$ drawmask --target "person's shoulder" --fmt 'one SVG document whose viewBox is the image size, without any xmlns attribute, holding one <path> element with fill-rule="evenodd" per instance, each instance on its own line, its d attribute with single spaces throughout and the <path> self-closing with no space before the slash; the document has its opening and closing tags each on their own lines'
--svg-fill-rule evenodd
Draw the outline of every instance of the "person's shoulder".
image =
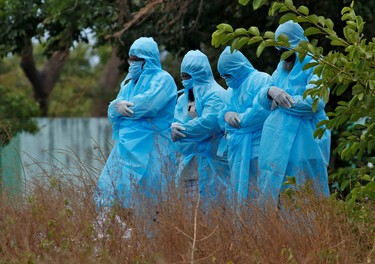
<svg viewBox="0 0 375 264">
<path fill-rule="evenodd" d="M 266 78 L 264 79 L 269 78 L 271 77 L 271 75 L 267 73 L 262 71 L 258 71 L 257 74 L 260 78 Z"/>
<path fill-rule="evenodd" d="M 271 79 L 271 77 L 268 73 L 256 70 L 245 80 L 246 85 L 259 83 L 259 81 L 266 81 Z"/>
<path fill-rule="evenodd" d="M 210 98 L 214 99 L 223 100 L 227 93 L 227 90 L 225 89 L 219 84 L 215 81 L 213 82 L 212 82 L 204 89 L 204 93 L 203 97 L 206 99 Z"/>
<path fill-rule="evenodd" d="M 162 70 L 158 71 L 157 75 L 161 77 L 167 78 L 171 78 L 173 79 L 172 75 L 168 72 L 166 70 L 160 69 Z"/>
<path fill-rule="evenodd" d="M 218 82 L 214 81 L 213 80 L 210 84 L 211 89 L 222 91 L 224 90 L 225 92 L 225 88 L 221 86 Z"/>
<path fill-rule="evenodd" d="M 210 82 L 201 87 L 200 86 L 200 90 L 202 90 L 205 96 L 209 96 L 210 95 L 219 93 L 226 90 L 223 87 L 215 81 L 211 81 L 213 82 Z"/>
<path fill-rule="evenodd" d="M 151 80 L 156 81 L 172 82 L 175 83 L 173 77 L 166 71 L 161 69 L 161 70 L 153 72 L 151 78 Z"/>
</svg>

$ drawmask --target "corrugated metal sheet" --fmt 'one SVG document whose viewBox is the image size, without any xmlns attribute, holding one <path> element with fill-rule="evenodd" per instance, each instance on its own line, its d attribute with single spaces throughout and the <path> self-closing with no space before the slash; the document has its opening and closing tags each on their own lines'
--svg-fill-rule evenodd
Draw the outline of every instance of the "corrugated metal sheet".
<svg viewBox="0 0 375 264">
<path fill-rule="evenodd" d="M 46 175 L 59 177 L 63 176 L 67 178 L 90 173 L 97 177 L 103 167 L 103 163 L 112 147 L 113 143 L 111 139 L 111 127 L 107 118 L 38 118 L 37 120 L 40 131 L 36 134 L 21 133 L 7 148 L 2 150 L 1 165 L 3 169 L 2 178 L 2 185 L 3 189 L 7 188 L 11 192 L 24 191 L 34 179 L 39 179 Z"/>
</svg>

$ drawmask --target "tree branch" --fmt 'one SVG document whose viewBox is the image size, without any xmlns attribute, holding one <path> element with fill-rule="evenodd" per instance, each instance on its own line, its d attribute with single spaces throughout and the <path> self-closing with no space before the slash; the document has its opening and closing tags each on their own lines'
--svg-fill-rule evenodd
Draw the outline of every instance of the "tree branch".
<svg viewBox="0 0 375 264">
<path fill-rule="evenodd" d="M 69 49 L 64 49 L 66 50 L 61 50 L 55 51 L 46 63 L 43 68 L 41 72 L 45 90 L 48 95 L 50 94 L 54 86 L 58 80 L 62 70 L 68 59 L 70 54 Z"/>
<path fill-rule="evenodd" d="M 21 53 L 21 60 L 20 65 L 31 84 L 34 92 L 34 98 L 39 104 L 41 110 L 42 116 L 47 116 L 48 112 L 48 99 L 51 92 L 54 86 L 58 80 L 61 72 L 69 56 L 69 49 L 57 51 L 56 50 L 48 61 L 47 61 L 42 70 L 38 70 L 35 63 L 33 53 L 33 49 L 31 41 L 24 47 Z"/>
<path fill-rule="evenodd" d="M 109 35 L 106 36 L 106 39 L 115 38 L 119 39 L 121 35 L 134 25 L 139 22 L 142 21 L 143 18 L 148 16 L 151 12 L 152 13 L 155 8 L 159 5 L 163 3 L 163 0 L 155 0 L 148 2 L 146 6 L 141 9 L 131 20 L 127 22 L 123 25 L 123 29 L 113 34 Z"/>
<path fill-rule="evenodd" d="M 35 86 L 39 86 L 41 81 L 41 73 L 37 70 L 34 59 L 33 54 L 33 48 L 30 40 L 29 42 L 24 48 L 21 53 L 21 58 L 20 65 L 24 72 L 26 76 L 29 80 L 33 87 Z"/>
</svg>

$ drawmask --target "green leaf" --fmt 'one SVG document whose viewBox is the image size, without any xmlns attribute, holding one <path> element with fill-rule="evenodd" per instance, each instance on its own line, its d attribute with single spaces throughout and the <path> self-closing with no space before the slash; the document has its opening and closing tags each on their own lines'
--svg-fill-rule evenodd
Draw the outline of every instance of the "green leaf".
<svg viewBox="0 0 375 264">
<path fill-rule="evenodd" d="M 285 52 L 281 55 L 281 60 L 284 60 L 291 56 L 291 55 L 295 53 L 295 51 L 294 50 L 290 50 Z"/>
<path fill-rule="evenodd" d="M 352 93 L 353 95 L 362 93 L 364 92 L 364 88 L 363 85 L 359 84 L 361 83 L 356 83 L 352 88 Z"/>
<path fill-rule="evenodd" d="M 317 24 L 318 24 L 318 16 L 314 14 L 312 15 L 310 15 L 306 18 L 308 19 L 312 22 L 310 23 Z"/>
<path fill-rule="evenodd" d="M 333 40 L 329 43 L 333 46 L 345 46 L 346 48 L 347 44 L 346 43 L 339 39 L 334 39 L 336 40 Z"/>
<path fill-rule="evenodd" d="M 263 37 L 266 38 L 274 40 L 275 38 L 275 33 L 271 31 L 266 31 Z"/>
<path fill-rule="evenodd" d="M 220 33 L 218 31 L 214 31 L 216 32 L 213 32 L 212 36 L 211 45 L 215 47 L 219 47 L 220 45 L 220 41 L 218 41 Z"/>
<path fill-rule="evenodd" d="M 260 36 L 260 33 L 258 28 L 254 26 L 253 26 L 249 28 L 248 32 L 253 35 L 258 36 Z"/>
<path fill-rule="evenodd" d="M 319 138 L 319 139 L 323 136 L 326 129 L 321 128 L 317 128 L 314 132 L 313 136 L 315 137 L 313 138 Z"/>
<path fill-rule="evenodd" d="M 369 181 L 370 182 L 372 180 L 370 176 L 367 174 L 363 175 L 361 177 L 362 180 Z"/>
<path fill-rule="evenodd" d="M 249 45 L 262 41 L 262 37 L 258 36 L 256 36 L 251 38 L 250 38 L 247 44 Z"/>
<path fill-rule="evenodd" d="M 249 39 L 249 37 L 242 37 L 240 38 L 236 38 L 232 44 L 231 46 L 236 49 L 239 50 L 246 44 L 247 44 L 247 43 Z"/>
<path fill-rule="evenodd" d="M 310 68 L 314 67 L 318 65 L 318 62 L 311 62 L 309 63 L 308 63 L 303 66 L 303 70 L 306 70 Z"/>
<path fill-rule="evenodd" d="M 323 127 L 330 121 L 328 120 L 322 120 L 318 122 L 316 126 L 317 127 Z"/>
<path fill-rule="evenodd" d="M 341 11 L 341 15 L 343 15 L 345 13 L 349 12 L 351 10 L 350 7 L 344 7 Z"/>
<path fill-rule="evenodd" d="M 239 0 L 239 3 L 244 6 L 246 6 L 248 4 L 249 0 Z"/>
<path fill-rule="evenodd" d="M 232 40 L 235 36 L 234 33 L 230 33 L 226 35 L 223 41 L 222 45 L 226 44 L 227 43 Z"/>
<path fill-rule="evenodd" d="M 307 47 L 308 51 L 312 54 L 315 54 L 316 52 L 316 46 L 315 48 L 312 44 L 308 43 Z"/>
<path fill-rule="evenodd" d="M 293 20 L 296 16 L 297 18 L 297 15 L 293 13 L 290 12 L 285 14 L 280 18 L 279 23 L 280 24 L 282 24 L 290 20 Z"/>
<path fill-rule="evenodd" d="M 333 30 L 334 24 L 332 20 L 330 19 L 326 19 L 325 22 L 326 26 L 330 29 Z"/>
<path fill-rule="evenodd" d="M 342 84 L 337 88 L 336 93 L 338 96 L 339 96 L 345 92 L 348 86 L 348 84 Z"/>
<path fill-rule="evenodd" d="M 260 44 L 257 48 L 256 53 L 257 58 L 258 56 L 259 58 L 264 49 L 267 45 L 268 44 L 264 41 L 261 43 Z"/>
<path fill-rule="evenodd" d="M 222 24 L 217 25 L 217 29 L 222 30 L 220 31 L 233 32 L 233 27 L 231 25 L 224 23 L 220 23 Z"/>
<path fill-rule="evenodd" d="M 293 1 L 291 0 L 285 0 L 285 4 L 290 7 L 293 6 Z"/>
<path fill-rule="evenodd" d="M 309 13 L 309 9 L 305 6 L 301 5 L 303 6 L 300 6 L 297 10 L 297 11 L 306 16 L 308 16 Z"/>
<path fill-rule="evenodd" d="M 253 4 L 253 9 L 256 10 L 261 6 L 262 2 L 262 0 L 253 0 L 252 6 Z"/>
<path fill-rule="evenodd" d="M 328 103 L 329 99 L 329 96 L 330 94 L 328 89 L 326 89 L 324 90 L 323 99 L 325 103 Z"/>
<path fill-rule="evenodd" d="M 324 33 L 318 28 L 316 27 L 309 27 L 311 28 L 307 28 L 304 32 L 304 35 L 307 36 L 318 34 Z"/>
<path fill-rule="evenodd" d="M 312 111 L 315 112 L 316 112 L 318 106 L 319 100 L 319 98 L 315 98 L 317 99 L 314 99 L 312 106 Z"/>
<path fill-rule="evenodd" d="M 243 35 L 247 35 L 248 33 L 248 31 L 244 28 L 237 28 L 234 32 L 234 33 L 236 36 Z"/>
<path fill-rule="evenodd" d="M 375 80 L 369 80 L 369 86 L 370 90 L 374 90 L 375 88 Z"/>
<path fill-rule="evenodd" d="M 354 95 L 352 99 L 349 101 L 348 106 L 349 108 L 353 107 L 353 106 L 358 100 L 358 96 L 356 95 Z"/>
<path fill-rule="evenodd" d="M 350 180 L 344 180 L 341 185 L 340 188 L 341 191 L 344 191 L 349 184 L 350 182 Z"/>
<path fill-rule="evenodd" d="M 299 23 L 302 22 L 309 22 L 307 19 L 307 18 L 300 16 L 298 16 L 293 19 L 294 21 Z"/>
<path fill-rule="evenodd" d="M 282 6 L 282 4 L 277 2 L 273 2 L 270 9 L 269 10 L 269 16 L 274 16 L 275 12 L 279 10 Z"/>
<path fill-rule="evenodd" d="M 219 31 L 215 31 L 212 35 L 212 39 L 211 44 L 215 47 L 219 47 L 221 45 L 227 43 L 224 41 L 226 37 L 226 34 L 224 33 L 220 33 Z"/>
</svg>

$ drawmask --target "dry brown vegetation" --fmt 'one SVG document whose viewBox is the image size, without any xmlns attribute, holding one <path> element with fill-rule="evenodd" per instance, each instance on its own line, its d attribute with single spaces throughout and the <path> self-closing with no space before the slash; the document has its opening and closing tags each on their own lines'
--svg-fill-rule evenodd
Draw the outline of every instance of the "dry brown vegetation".
<svg viewBox="0 0 375 264">
<path fill-rule="evenodd" d="M 92 198 L 95 177 L 89 179 L 90 170 L 81 170 L 81 175 L 46 176 L 44 183 L 34 183 L 32 190 L 26 197 L 14 197 L 3 193 L 0 199 L 0 255 L 1 263 L 374 263 L 374 235 L 371 223 L 350 217 L 343 203 L 330 199 L 318 199 L 306 191 L 294 193 L 293 199 L 283 198 L 283 209 L 275 210 L 261 209 L 251 204 L 246 204 L 236 207 L 218 203 L 207 208 L 203 206 L 200 200 L 188 201 L 182 198 L 178 190 L 172 190 L 157 207 L 141 206 L 132 212 L 119 208 L 114 208 L 105 215 L 107 220 L 103 223 L 98 223 L 98 216 Z M 127 229 L 122 226 L 120 219 L 127 224 Z M 373 216 L 374 211 L 367 212 Z M 128 229 L 131 228 L 131 236 Z"/>
</svg>

